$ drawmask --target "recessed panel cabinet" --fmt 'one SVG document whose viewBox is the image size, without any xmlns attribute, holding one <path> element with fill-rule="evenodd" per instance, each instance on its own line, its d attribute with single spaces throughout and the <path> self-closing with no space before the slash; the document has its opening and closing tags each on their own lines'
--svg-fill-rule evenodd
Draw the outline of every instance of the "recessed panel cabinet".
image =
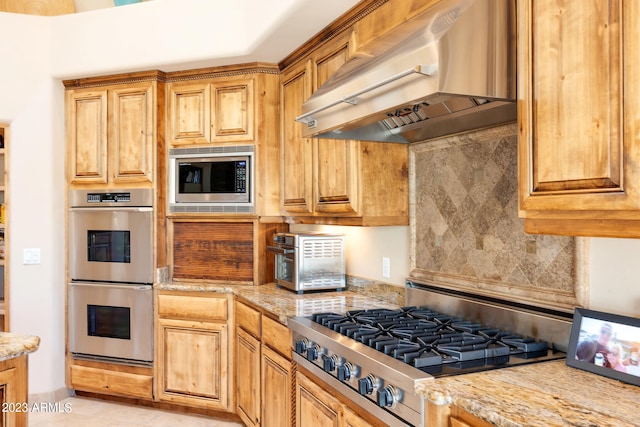
<svg viewBox="0 0 640 427">
<path fill-rule="evenodd" d="M 349 33 L 345 32 L 283 70 L 281 78 L 281 201 L 282 213 L 293 223 L 325 223 L 349 225 L 395 225 L 408 223 L 408 146 L 400 144 L 373 143 L 362 141 L 302 138 L 302 124 L 294 121 L 301 113 L 302 104 L 344 64 L 349 60 Z"/>
<path fill-rule="evenodd" d="M 252 79 L 222 79 L 221 81 L 179 82 L 171 83 L 169 90 L 169 122 L 170 144 L 174 146 L 221 142 L 250 141 L 254 140 L 254 83 Z"/>
<path fill-rule="evenodd" d="M 136 186 L 151 186 L 154 179 L 154 164 L 157 135 L 157 81 L 148 81 L 140 83 L 127 83 L 103 86 L 74 88 L 66 90 L 66 127 L 68 158 L 68 179 L 71 186 L 91 185 L 117 187 Z"/>
<path fill-rule="evenodd" d="M 232 358 L 233 344 L 230 340 L 230 330 L 233 330 L 233 307 L 231 296 L 224 294 L 206 294 L 159 291 L 156 300 L 157 309 L 155 381 L 156 399 L 160 401 L 169 402 L 208 409 L 227 411 L 233 410 L 233 393 Z"/>
<path fill-rule="evenodd" d="M 525 218 L 525 231 L 532 233 L 622 237 L 640 237 L 640 136 L 640 53 L 637 48 L 640 42 L 640 25 L 637 20 L 640 13 L 640 3 L 600 0 L 586 3 L 551 0 L 533 2 L 522 0 L 517 5 L 518 23 L 519 199 L 521 217 Z"/>
<path fill-rule="evenodd" d="M 246 426 L 279 427 L 292 426 L 294 405 L 293 386 L 295 379 L 295 365 L 291 358 L 291 332 L 286 326 L 264 315 L 257 310 L 237 300 L 236 305 L 236 323 L 237 327 L 236 342 L 236 411 Z"/>
</svg>

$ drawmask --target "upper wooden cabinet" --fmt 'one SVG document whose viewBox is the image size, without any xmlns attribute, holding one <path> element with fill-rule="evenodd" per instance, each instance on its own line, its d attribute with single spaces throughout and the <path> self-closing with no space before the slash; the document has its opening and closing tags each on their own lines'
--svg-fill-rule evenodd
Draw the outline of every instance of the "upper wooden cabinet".
<svg viewBox="0 0 640 427">
<path fill-rule="evenodd" d="M 639 3 L 603 0 L 584 3 L 549 0 L 532 2 L 520 0 L 517 6 L 519 27 L 518 40 L 519 185 L 520 216 L 525 218 L 525 230 L 531 233 L 623 237 L 640 237 L 640 97 L 640 52 L 637 47 L 640 42 Z"/>
<path fill-rule="evenodd" d="M 169 142 L 164 152 L 167 159 L 179 151 L 190 154 L 203 153 L 234 152 L 238 146 L 249 146 L 253 148 L 253 172 L 252 211 L 247 213 L 239 210 L 235 216 L 260 217 L 263 222 L 282 222 L 280 207 L 280 189 L 279 94 L 279 69 L 276 64 L 251 63 L 167 73 L 167 89 L 166 130 Z M 192 209 L 171 211 L 170 216 L 234 216 L 227 211 L 200 209 L 196 206 Z M 170 181 L 166 179 L 162 186 L 168 186 Z M 197 151 L 203 148 L 211 151 Z"/>
<path fill-rule="evenodd" d="M 169 89 L 169 131 L 170 145 L 175 146 L 209 143 L 250 141 L 254 140 L 254 83 L 252 78 L 240 79 L 233 77 L 225 77 L 215 81 L 181 82 L 171 83 Z"/>
<path fill-rule="evenodd" d="M 389 144 L 358 141 L 302 138 L 302 125 L 294 120 L 300 115 L 303 102 L 319 87 L 329 79 L 350 57 L 350 32 L 346 31 L 339 36 L 326 43 L 283 70 L 281 78 L 281 202 L 282 214 L 288 217 L 289 222 L 310 223 L 326 223 L 348 225 L 408 225 L 408 146 L 400 144 Z"/>
<path fill-rule="evenodd" d="M 158 82 L 158 72 L 150 72 L 137 75 L 115 76 L 101 80 L 97 78 L 68 81 L 64 81 L 66 88 L 66 132 L 68 156 L 68 179 L 71 187 L 91 185 L 105 187 L 151 186 L 154 180 L 154 169 L 155 150 L 158 132 L 158 89 L 163 90 L 163 83 Z"/>
</svg>

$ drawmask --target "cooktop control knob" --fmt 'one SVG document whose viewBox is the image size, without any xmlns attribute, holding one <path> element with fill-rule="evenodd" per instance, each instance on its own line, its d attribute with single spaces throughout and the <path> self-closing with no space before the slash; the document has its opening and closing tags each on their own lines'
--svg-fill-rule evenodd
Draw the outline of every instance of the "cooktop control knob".
<svg viewBox="0 0 640 427">
<path fill-rule="evenodd" d="M 372 374 L 370 374 L 365 377 L 358 380 L 358 390 L 361 395 L 368 395 L 373 393 L 374 389 L 378 387 L 379 380 Z"/>
<path fill-rule="evenodd" d="M 307 348 L 311 345 L 311 341 L 307 338 L 304 338 L 295 342 L 295 349 L 296 353 L 300 354 L 304 354 L 307 350 Z"/>
<path fill-rule="evenodd" d="M 395 405 L 400 399 L 400 390 L 396 388 L 396 387 L 392 385 L 388 385 L 383 388 L 379 389 L 377 393 L 377 400 L 378 406 L 383 407 L 391 407 Z"/>
<path fill-rule="evenodd" d="M 337 367 L 338 379 L 341 381 L 349 381 L 356 373 L 356 368 L 351 362 L 347 362 Z"/>
<path fill-rule="evenodd" d="M 314 361 L 318 358 L 321 353 L 321 347 L 317 344 L 312 344 L 311 346 L 307 348 L 307 350 L 306 357 L 308 361 Z"/>
<path fill-rule="evenodd" d="M 323 368 L 325 372 L 329 373 L 335 370 L 338 360 L 339 359 L 337 355 L 333 354 L 332 356 L 323 355 Z"/>
</svg>

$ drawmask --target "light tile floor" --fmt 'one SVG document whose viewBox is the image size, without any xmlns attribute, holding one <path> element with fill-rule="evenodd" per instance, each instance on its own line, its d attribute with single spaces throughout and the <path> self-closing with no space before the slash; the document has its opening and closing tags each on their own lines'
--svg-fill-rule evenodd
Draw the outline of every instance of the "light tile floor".
<svg viewBox="0 0 640 427">
<path fill-rule="evenodd" d="M 70 397 L 60 402 L 50 410 L 44 409 L 40 411 L 29 411 L 29 427 L 109 427 L 113 426 L 130 427 L 243 427 L 241 423 L 198 415 L 193 415 L 119 403 L 81 397 Z M 54 412 L 55 408 L 60 412 Z"/>
</svg>

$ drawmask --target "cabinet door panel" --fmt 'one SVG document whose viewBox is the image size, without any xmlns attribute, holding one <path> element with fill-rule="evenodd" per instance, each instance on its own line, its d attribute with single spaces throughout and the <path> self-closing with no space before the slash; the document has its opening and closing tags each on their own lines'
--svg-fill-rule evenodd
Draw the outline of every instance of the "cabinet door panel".
<svg viewBox="0 0 640 427">
<path fill-rule="evenodd" d="M 316 191 L 315 210 L 319 212 L 330 213 L 352 213 L 357 211 L 358 177 L 357 142 L 340 140 L 318 139 L 315 152 L 316 164 L 316 177 L 314 181 L 317 187 Z M 348 60 L 348 44 L 346 43 L 323 55 L 321 53 L 316 61 L 316 89 L 320 87 Z"/>
<path fill-rule="evenodd" d="M 256 426 L 260 425 L 260 410 L 261 406 L 260 379 L 260 366 L 261 360 L 260 341 L 250 335 L 241 329 L 237 329 L 236 362 L 237 371 L 236 380 L 236 390 L 237 406 L 238 412 L 245 424 Z"/>
<path fill-rule="evenodd" d="M 67 93 L 67 128 L 68 148 L 70 152 L 70 182 L 75 183 L 85 182 L 96 183 L 107 183 L 107 90 L 102 91 L 71 91 Z"/>
<path fill-rule="evenodd" d="M 248 141 L 253 140 L 254 105 L 253 100 L 253 83 L 250 79 L 245 81 L 231 82 L 212 85 L 212 98 L 214 107 L 212 111 L 212 116 L 211 120 L 212 126 L 212 142 L 237 141 Z"/>
<path fill-rule="evenodd" d="M 521 25 L 518 69 L 523 71 L 519 80 L 518 94 L 526 100 L 519 103 L 520 124 L 520 208 L 526 210 L 605 210 L 638 208 L 638 201 L 627 196 L 638 186 L 622 168 L 628 160 L 623 157 L 625 144 L 624 127 L 624 99 L 622 8 L 622 2 L 602 0 L 578 4 L 547 0 L 532 2 L 520 1 L 518 8 Z"/>
<path fill-rule="evenodd" d="M 263 345 L 261 366 L 262 386 L 261 394 L 262 398 L 262 427 L 281 427 L 292 426 L 293 420 L 293 410 L 295 400 L 293 382 L 293 362 L 281 356 L 269 348 Z"/>
<path fill-rule="evenodd" d="M 327 393 L 327 392 L 299 372 L 297 378 L 296 392 L 297 408 L 296 413 L 297 427 L 305 427 L 309 426 L 320 427 L 340 427 L 340 418 L 341 403 Z"/>
<path fill-rule="evenodd" d="M 209 84 L 204 83 L 194 84 L 174 84 L 170 88 L 170 112 L 169 117 L 170 137 L 172 145 L 207 143 L 210 141 L 210 93 Z"/>
<path fill-rule="evenodd" d="M 281 179 L 281 188 L 283 211 L 293 213 L 312 213 L 312 147 L 311 140 L 301 136 L 301 124 L 295 121 L 295 117 L 301 115 L 301 105 L 311 94 L 311 79 L 310 62 L 305 67 L 294 71 L 283 79 L 282 90 L 282 105 L 281 112 L 282 122 Z"/>
<path fill-rule="evenodd" d="M 152 153 L 155 130 L 154 125 L 153 98 L 151 85 L 147 85 L 140 87 L 131 87 L 111 90 L 111 133 L 109 138 L 114 167 L 112 171 L 113 175 L 112 181 L 116 183 L 125 181 L 130 182 L 152 181 Z"/>
<path fill-rule="evenodd" d="M 228 401 L 227 391 L 228 377 L 228 327 L 224 324 L 194 322 L 170 320 L 160 320 L 163 372 L 160 394 L 161 400 L 166 400 L 194 404 L 201 398 L 201 406 L 223 409 L 227 409 Z"/>
</svg>

